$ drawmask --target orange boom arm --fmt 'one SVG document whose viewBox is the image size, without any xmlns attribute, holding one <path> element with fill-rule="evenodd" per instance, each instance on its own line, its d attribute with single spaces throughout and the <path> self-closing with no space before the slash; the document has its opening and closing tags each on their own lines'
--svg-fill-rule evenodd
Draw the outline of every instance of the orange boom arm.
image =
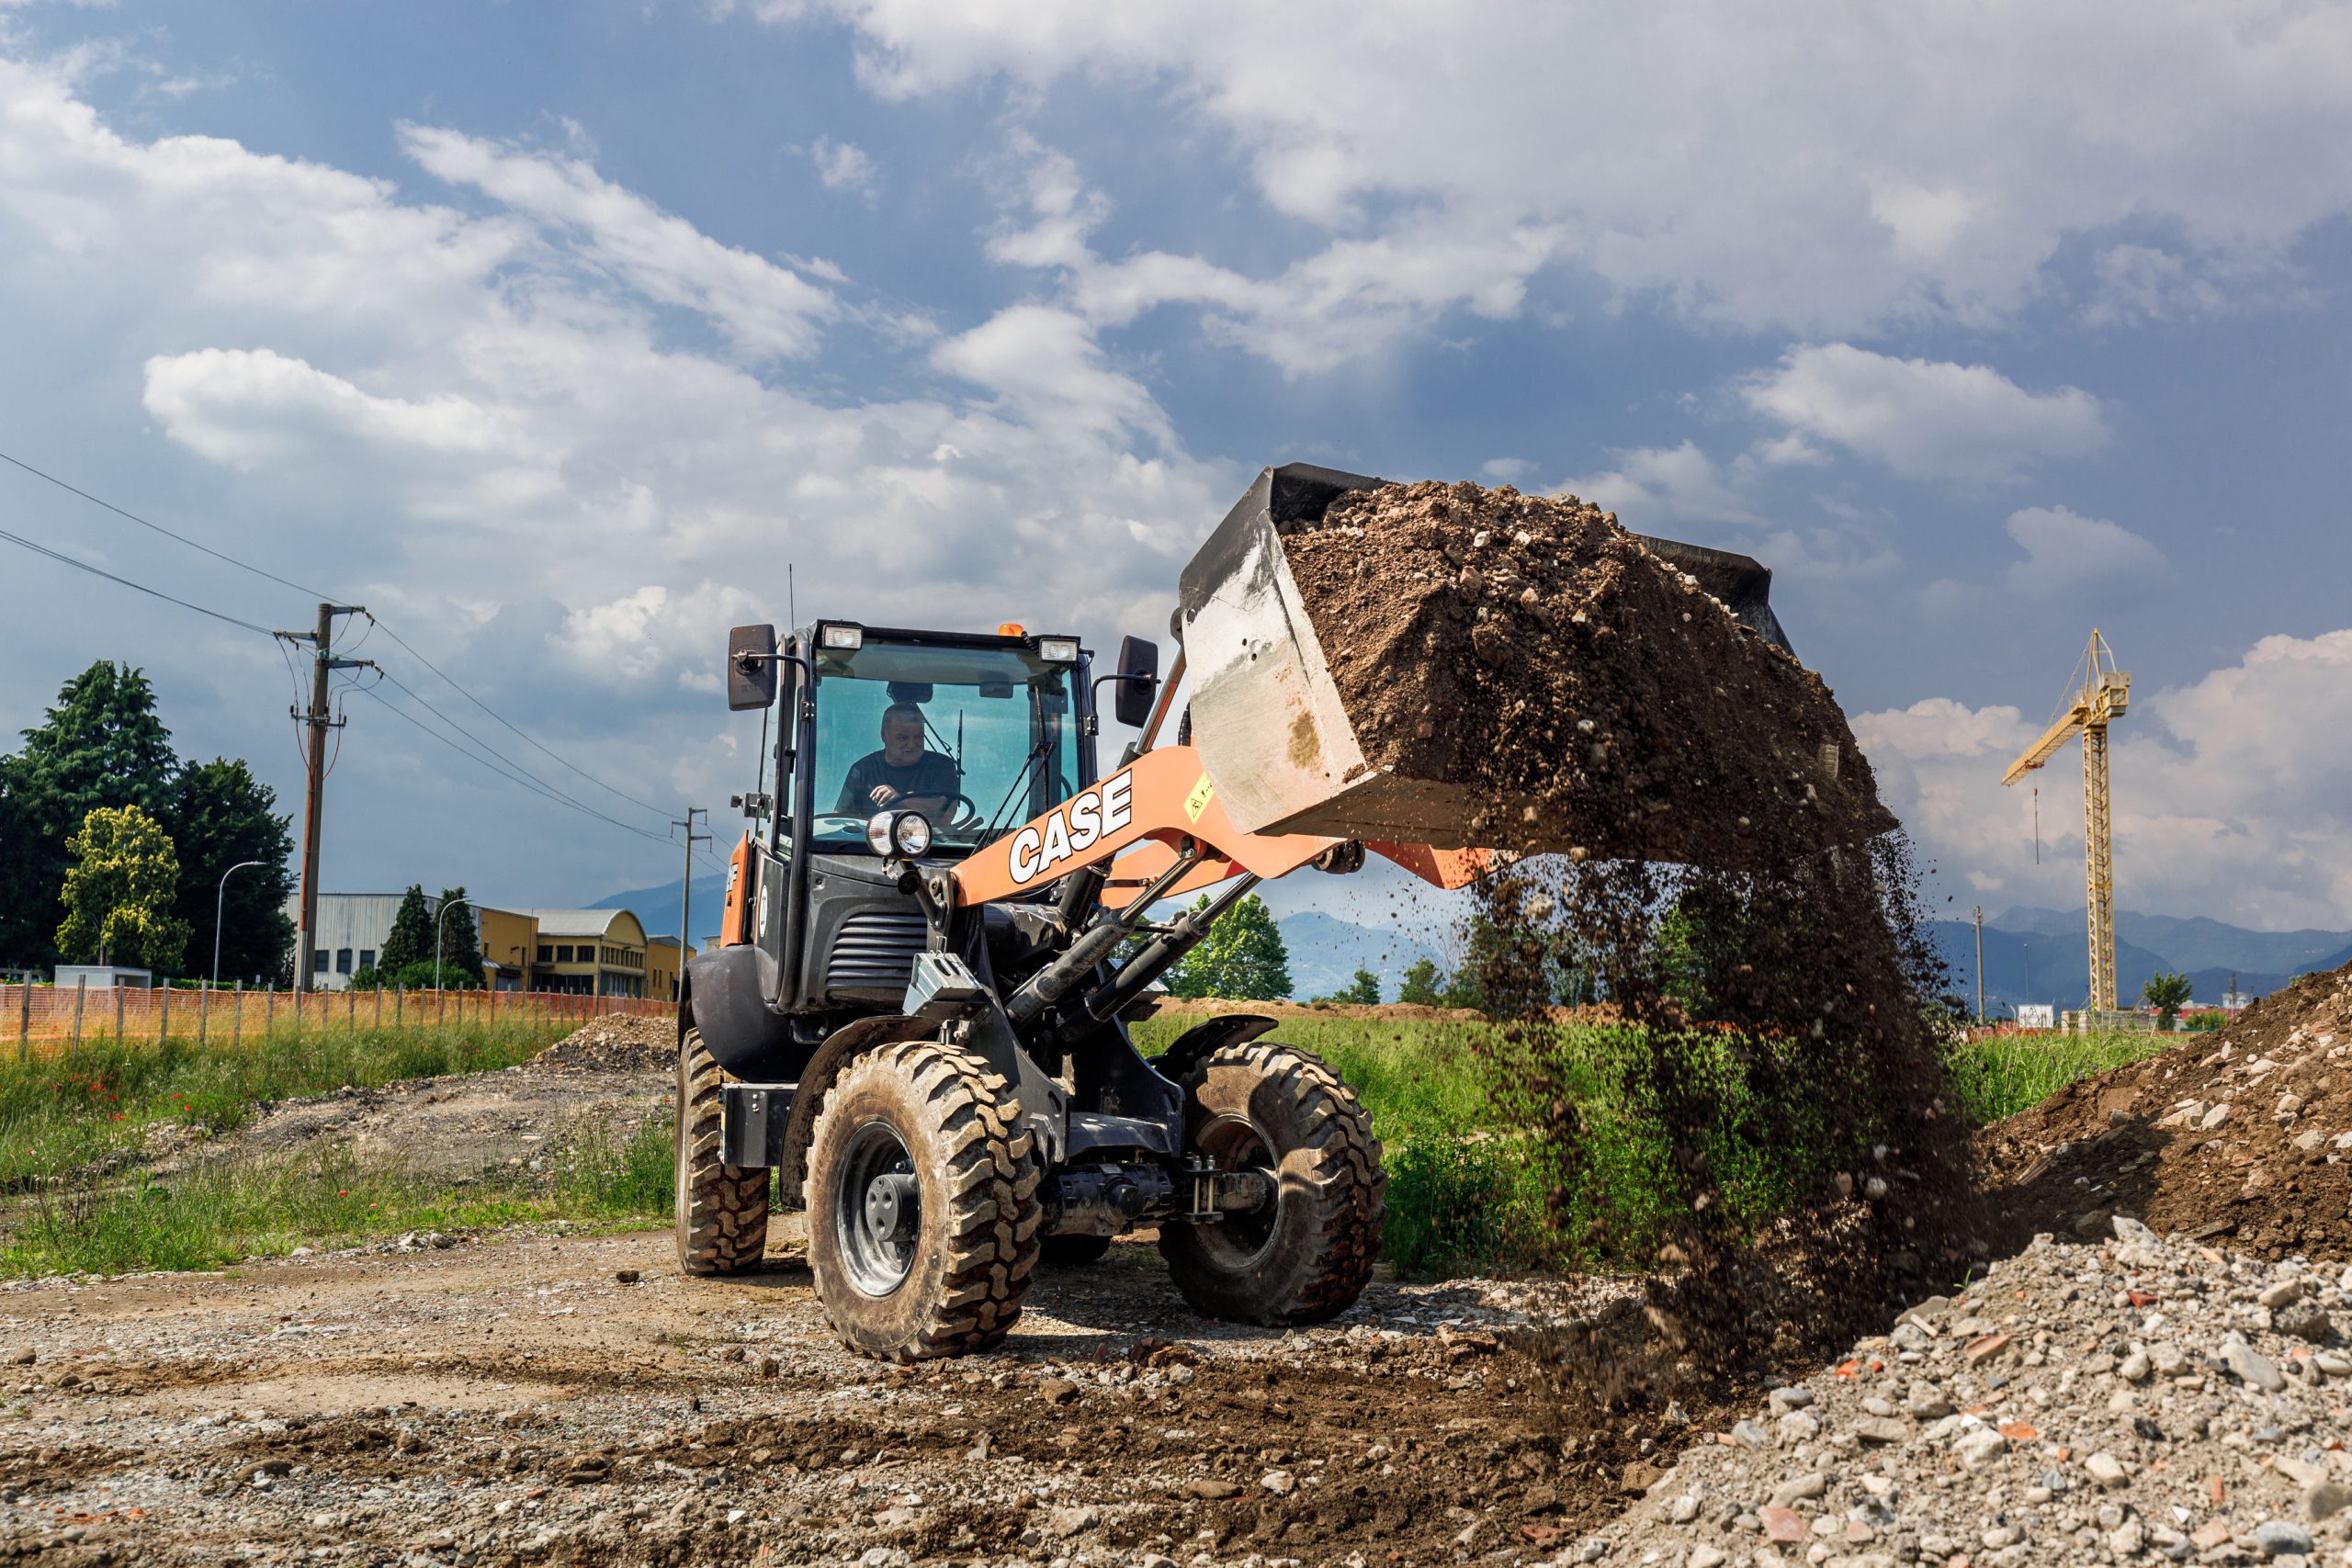
<svg viewBox="0 0 2352 1568">
<path fill-rule="evenodd" d="M 959 906 L 1007 898 L 1133 850 L 1132 863 L 1119 865 L 1104 901 L 1120 908 L 1173 863 L 1189 840 L 1202 863 L 1168 891 L 1170 897 L 1246 873 L 1271 880 L 1303 866 L 1343 840 L 1309 835 L 1250 834 L 1234 829 L 1196 750 L 1189 745 L 1159 747 L 1014 831 L 973 853 L 952 872 Z M 1439 886 L 1462 886 L 1486 863 L 1484 851 L 1436 851 L 1424 846 L 1367 845 Z"/>
</svg>

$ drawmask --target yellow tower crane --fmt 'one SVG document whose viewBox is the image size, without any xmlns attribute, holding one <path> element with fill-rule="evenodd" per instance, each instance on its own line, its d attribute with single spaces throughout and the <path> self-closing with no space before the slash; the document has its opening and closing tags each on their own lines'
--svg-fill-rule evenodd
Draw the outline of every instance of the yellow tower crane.
<svg viewBox="0 0 2352 1568">
<path fill-rule="evenodd" d="M 2070 682 L 2063 710 L 2032 746 L 2008 767 L 2002 784 L 2013 784 L 2042 765 L 2078 732 L 2082 738 L 2090 988 L 2089 1007 L 2110 1011 L 2117 1008 L 2112 868 L 2109 811 L 2108 726 L 2127 708 L 2131 677 L 2117 669 L 2111 649 L 2096 628 Z"/>
</svg>

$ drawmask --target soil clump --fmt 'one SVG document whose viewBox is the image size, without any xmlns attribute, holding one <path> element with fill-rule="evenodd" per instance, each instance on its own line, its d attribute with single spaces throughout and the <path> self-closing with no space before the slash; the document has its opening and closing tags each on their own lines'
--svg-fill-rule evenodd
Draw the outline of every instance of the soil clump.
<svg viewBox="0 0 2352 1568">
<path fill-rule="evenodd" d="M 1849 727 L 1824 683 L 1604 513 L 1576 500 L 1426 481 L 1346 493 L 1332 503 L 1317 529 L 1284 536 L 1286 558 L 1367 759 L 1405 777 L 1467 787 L 1478 801 L 1469 840 L 1484 846 L 1711 864 L 1754 864 L 1767 850 L 1755 827 L 1767 818 L 1803 813 L 1818 841 L 1859 844 L 1892 824 Z"/>
<path fill-rule="evenodd" d="M 2329 973 L 2308 976 L 2251 1006 L 2222 1031 L 2188 1036 L 2162 1053 L 2069 1086 L 2041 1104 L 1984 1129 L 1979 1139 L 1986 1176 L 2013 1236 L 2039 1230 L 2096 1235 L 2116 1213 L 2143 1221 L 2155 1231 L 2264 1258 L 2352 1259 L 2352 964 Z"/>
</svg>

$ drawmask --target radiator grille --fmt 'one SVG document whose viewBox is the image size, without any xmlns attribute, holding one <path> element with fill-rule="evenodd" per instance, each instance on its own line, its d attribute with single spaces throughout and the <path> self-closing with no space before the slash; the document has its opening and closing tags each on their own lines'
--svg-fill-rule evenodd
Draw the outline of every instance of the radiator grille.
<svg viewBox="0 0 2352 1568">
<path fill-rule="evenodd" d="M 920 909 L 865 909 L 852 914 L 843 921 L 829 953 L 825 971 L 828 988 L 902 991 L 909 981 L 915 955 L 924 949 L 927 929 Z"/>
</svg>

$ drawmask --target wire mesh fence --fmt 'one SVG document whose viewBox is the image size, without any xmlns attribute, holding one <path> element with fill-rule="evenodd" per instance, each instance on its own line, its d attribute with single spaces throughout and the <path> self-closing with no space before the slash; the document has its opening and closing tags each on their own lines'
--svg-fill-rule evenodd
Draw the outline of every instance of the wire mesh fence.
<svg viewBox="0 0 2352 1568">
<path fill-rule="evenodd" d="M 673 1017 L 676 1005 L 667 1000 L 553 992 L 522 992 L 472 989 L 346 989 L 307 992 L 238 987 L 164 987 L 16 985 L 0 985 L 0 1041 L 12 1041 L 18 1058 L 76 1049 L 84 1043 L 106 1039 L 159 1040 L 170 1036 L 230 1045 L 308 1030 L 427 1028 L 470 1022 L 582 1022 L 607 1016 Z"/>
</svg>

